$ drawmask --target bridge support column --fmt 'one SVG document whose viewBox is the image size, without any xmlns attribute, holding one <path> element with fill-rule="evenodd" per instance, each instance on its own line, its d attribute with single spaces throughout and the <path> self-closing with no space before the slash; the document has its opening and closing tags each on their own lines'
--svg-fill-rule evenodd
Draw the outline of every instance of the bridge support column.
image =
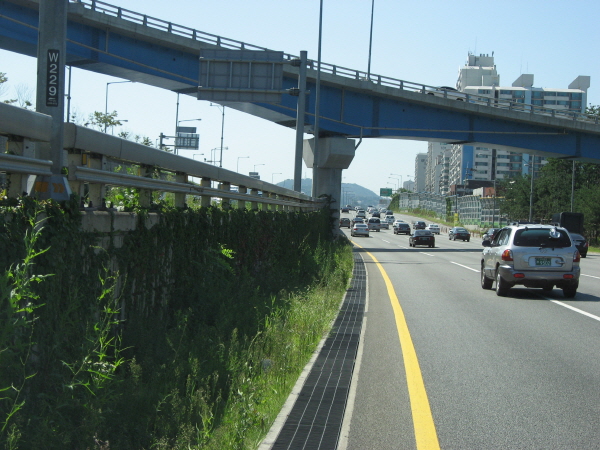
<svg viewBox="0 0 600 450">
<path fill-rule="evenodd" d="M 317 186 L 317 192 L 312 192 L 312 197 L 319 197 L 323 195 L 331 196 L 332 203 L 330 207 L 332 212 L 332 216 L 339 218 L 341 194 L 342 170 L 348 168 L 355 155 L 355 145 L 354 140 L 343 138 L 320 138 L 319 143 L 319 155 L 318 168 L 314 168 L 314 149 L 315 139 L 304 140 L 304 147 L 303 158 L 308 168 L 313 168 L 313 176 L 317 183 L 313 182 L 313 186 Z"/>
<path fill-rule="evenodd" d="M 209 195 L 202 195 L 201 198 L 201 207 L 207 207 L 211 206 L 211 196 Z M 201 187 L 211 188 L 211 179 L 209 178 L 202 178 L 200 183 Z"/>
</svg>

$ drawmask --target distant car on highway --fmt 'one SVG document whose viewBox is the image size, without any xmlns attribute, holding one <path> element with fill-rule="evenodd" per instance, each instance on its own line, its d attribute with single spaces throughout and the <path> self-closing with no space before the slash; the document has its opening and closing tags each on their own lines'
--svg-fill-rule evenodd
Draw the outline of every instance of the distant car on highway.
<svg viewBox="0 0 600 450">
<path fill-rule="evenodd" d="M 349 208 L 347 207 L 342 207 L 341 210 L 342 213 L 349 213 Z"/>
<path fill-rule="evenodd" d="M 489 228 L 482 236 L 482 240 L 493 240 L 494 236 L 500 229 L 498 228 Z"/>
<path fill-rule="evenodd" d="M 589 244 L 586 238 L 580 234 L 574 233 L 570 233 L 571 238 L 574 242 L 581 255 L 582 258 L 585 258 L 587 255 Z"/>
<path fill-rule="evenodd" d="M 425 94 L 434 96 L 439 97 L 452 99 L 460 101 L 465 101 L 466 95 L 454 88 L 447 86 L 441 86 L 439 87 L 428 87 L 420 91 Z"/>
<path fill-rule="evenodd" d="M 454 241 L 458 239 L 468 242 L 470 241 L 470 232 L 464 228 L 462 227 L 453 227 L 449 232 L 449 239 Z"/>
<path fill-rule="evenodd" d="M 440 229 L 439 225 L 435 224 L 430 224 L 428 225 L 427 225 L 426 229 L 430 231 L 434 234 L 440 235 Z"/>
<path fill-rule="evenodd" d="M 343 227 L 351 228 L 351 222 L 350 218 L 346 217 L 341 217 L 339 223 L 340 228 Z"/>
<path fill-rule="evenodd" d="M 366 223 L 355 223 L 351 229 L 351 236 L 364 236 L 369 237 L 369 229 Z"/>
<path fill-rule="evenodd" d="M 356 212 L 356 217 L 359 217 L 366 218 L 366 211 L 361 209 Z"/>
<path fill-rule="evenodd" d="M 410 235 L 411 231 L 410 225 L 408 223 L 401 221 L 395 221 L 393 225 L 393 230 L 394 234 L 403 234 Z"/>
<path fill-rule="evenodd" d="M 415 247 L 418 245 L 425 245 L 431 248 L 435 247 L 435 237 L 431 231 L 427 230 L 417 230 L 409 237 L 409 246 Z"/>
<path fill-rule="evenodd" d="M 379 232 L 381 226 L 380 219 L 376 217 L 372 217 L 367 220 L 367 224 L 370 231 L 374 231 Z"/>
<path fill-rule="evenodd" d="M 413 229 L 416 230 L 422 230 L 426 229 L 426 223 L 423 221 L 414 221 L 413 224 Z"/>
</svg>

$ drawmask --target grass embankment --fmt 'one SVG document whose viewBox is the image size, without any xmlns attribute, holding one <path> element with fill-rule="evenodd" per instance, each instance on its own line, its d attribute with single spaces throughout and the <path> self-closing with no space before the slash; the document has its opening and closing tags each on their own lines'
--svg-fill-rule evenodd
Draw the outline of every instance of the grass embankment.
<svg viewBox="0 0 600 450">
<path fill-rule="evenodd" d="M 153 449 L 254 449 L 268 430 L 310 356 L 335 317 L 352 270 L 352 250 L 345 239 L 331 240 L 327 214 L 298 216 L 269 213 L 207 211 L 166 214 L 151 230 L 140 230 L 127 245 L 110 255 L 96 247 L 97 236 L 81 233 L 78 222 L 69 216 L 77 213 L 46 204 L 47 221 L 36 225 L 38 214 L 25 203 L 0 216 L 0 258 L 3 262 L 0 280 L 0 449 L 85 449 L 112 450 Z M 110 269 L 113 260 L 127 270 L 126 279 Z M 10 254 L 20 256 L 9 265 L 3 258 Z M 209 220 L 222 226 L 205 226 Z"/>
</svg>

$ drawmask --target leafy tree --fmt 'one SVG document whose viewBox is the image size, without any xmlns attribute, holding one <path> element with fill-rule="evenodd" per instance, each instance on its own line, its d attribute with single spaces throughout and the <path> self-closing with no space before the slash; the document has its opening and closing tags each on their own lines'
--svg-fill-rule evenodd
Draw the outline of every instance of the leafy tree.
<svg viewBox="0 0 600 450">
<path fill-rule="evenodd" d="M 116 126 L 121 126 L 122 122 L 117 118 L 119 114 L 115 111 L 108 113 L 103 113 L 98 111 L 94 111 L 89 117 L 88 122 L 83 125 L 86 126 L 90 126 L 97 129 L 101 131 L 105 131 L 109 128 Z"/>
<path fill-rule="evenodd" d="M 531 183 L 531 177 L 519 175 L 518 176 L 507 180 L 502 180 L 502 182 L 497 184 L 498 196 L 505 197 L 500 206 L 500 213 L 507 216 L 512 220 L 527 220 L 529 216 L 530 195 Z M 535 196 L 534 198 L 534 207 L 535 205 Z"/>
<path fill-rule="evenodd" d="M 23 84 L 19 84 L 15 89 L 18 98 L 12 99 L 4 100 L 4 103 L 11 104 L 16 104 L 23 108 L 30 108 L 33 106 L 32 99 L 34 90 L 31 88 Z M 7 86 L 5 84 L 8 80 L 8 78 L 4 72 L 0 72 L 0 95 L 7 91 Z"/>
<path fill-rule="evenodd" d="M 0 73 L 0 96 L 5 91 L 6 87 L 4 84 L 6 83 L 8 79 L 5 73 L 1 72 Z"/>
</svg>

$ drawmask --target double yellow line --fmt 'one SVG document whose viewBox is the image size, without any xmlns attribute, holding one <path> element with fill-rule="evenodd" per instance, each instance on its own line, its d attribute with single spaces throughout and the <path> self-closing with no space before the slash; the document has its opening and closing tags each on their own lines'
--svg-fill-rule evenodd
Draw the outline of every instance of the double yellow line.
<svg viewBox="0 0 600 450">
<path fill-rule="evenodd" d="M 391 281 L 381 264 L 370 252 L 364 251 L 375 263 L 383 277 L 394 313 L 405 368 L 407 384 L 411 408 L 417 450 L 436 450 L 440 448 L 431 410 L 417 357 L 404 314 Z M 358 248 L 364 248 L 353 242 Z"/>
</svg>

